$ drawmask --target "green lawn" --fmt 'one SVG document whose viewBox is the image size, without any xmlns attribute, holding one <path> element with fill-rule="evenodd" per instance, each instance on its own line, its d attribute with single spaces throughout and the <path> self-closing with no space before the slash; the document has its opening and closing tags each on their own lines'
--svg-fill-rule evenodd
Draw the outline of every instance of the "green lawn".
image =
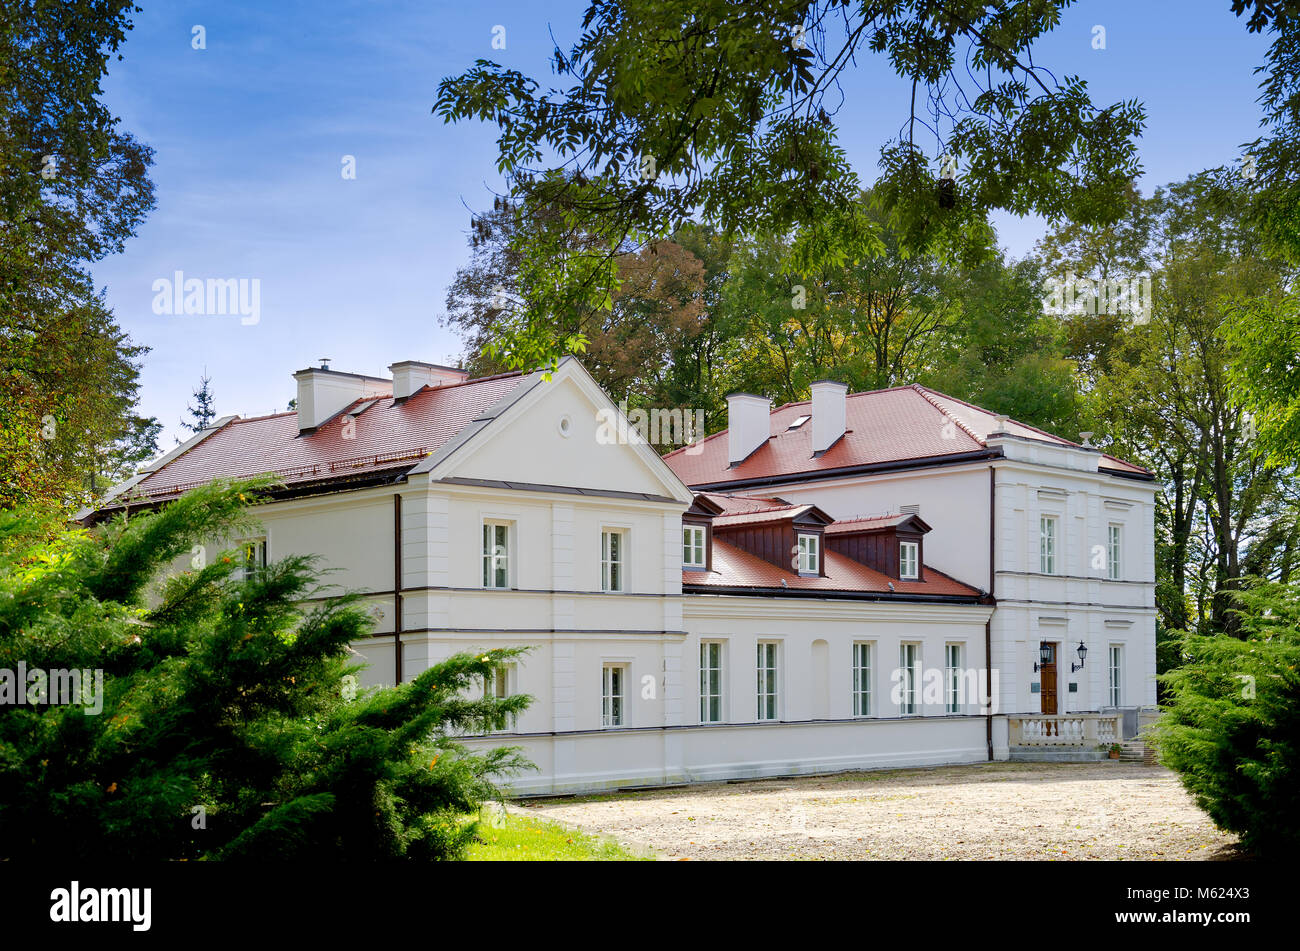
<svg viewBox="0 0 1300 951">
<path fill-rule="evenodd" d="M 600 839 L 553 823 L 522 816 L 512 813 L 499 825 L 480 824 L 478 835 L 481 840 L 470 847 L 466 858 L 471 861 L 635 861 L 643 858 L 627 851 L 613 841 Z"/>
</svg>

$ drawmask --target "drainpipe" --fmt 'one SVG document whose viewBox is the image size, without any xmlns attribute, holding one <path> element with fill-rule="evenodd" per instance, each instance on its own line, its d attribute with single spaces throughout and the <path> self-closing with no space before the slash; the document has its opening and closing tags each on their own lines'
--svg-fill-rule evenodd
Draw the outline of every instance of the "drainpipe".
<svg viewBox="0 0 1300 951">
<path fill-rule="evenodd" d="M 399 685 L 403 682 L 403 655 L 401 634 L 403 627 L 403 602 L 401 593 L 402 585 L 402 544 L 401 493 L 394 493 L 394 581 L 393 585 L 394 611 L 395 683 Z"/>
<path fill-rule="evenodd" d="M 989 761 L 994 761 L 993 732 L 993 711 L 991 649 L 991 616 L 985 626 L 986 683 L 988 692 L 988 710 L 986 716 L 986 732 L 987 756 Z M 995 468 L 989 465 L 989 496 L 989 595 L 992 600 L 994 596 L 995 566 Z"/>
</svg>

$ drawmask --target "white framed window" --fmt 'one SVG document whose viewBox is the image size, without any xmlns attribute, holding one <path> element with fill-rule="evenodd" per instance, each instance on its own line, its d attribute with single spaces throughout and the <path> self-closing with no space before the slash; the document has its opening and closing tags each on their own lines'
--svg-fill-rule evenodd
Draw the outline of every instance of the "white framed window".
<svg viewBox="0 0 1300 951">
<path fill-rule="evenodd" d="M 624 725 L 625 688 L 626 670 L 623 665 L 607 664 L 602 667 L 602 727 L 616 727 Z"/>
<path fill-rule="evenodd" d="M 760 641 L 757 645 L 757 711 L 756 716 L 758 720 L 776 720 L 778 716 L 778 643 Z"/>
<path fill-rule="evenodd" d="M 1108 528 L 1107 547 L 1107 576 L 1109 580 L 1119 580 L 1121 576 L 1121 562 L 1122 526 L 1118 524 L 1109 524 Z"/>
<path fill-rule="evenodd" d="M 1122 699 L 1122 683 L 1123 649 L 1122 645 L 1110 645 L 1108 652 L 1108 691 L 1109 705 L 1113 707 L 1121 707 Z"/>
<path fill-rule="evenodd" d="M 502 664 L 495 666 L 492 672 L 484 678 L 483 691 L 483 699 L 503 700 L 511 695 L 511 689 L 514 677 L 514 665 Z M 504 718 L 493 727 L 493 731 L 501 731 L 508 728 L 513 729 L 516 723 L 516 715 L 510 715 L 508 721 Z"/>
<path fill-rule="evenodd" d="M 900 673 L 899 712 L 903 715 L 912 715 L 918 712 L 918 699 L 920 683 L 920 645 L 915 643 L 902 643 L 900 647 L 899 669 Z"/>
<path fill-rule="evenodd" d="M 700 647 L 700 719 L 702 723 L 720 723 L 723 718 L 723 666 L 723 645 L 719 642 L 701 642 Z"/>
<path fill-rule="evenodd" d="M 257 577 L 266 567 L 268 562 L 268 550 L 267 541 L 264 537 L 241 541 L 236 551 L 237 566 L 231 574 L 232 580 L 241 581 Z"/>
<path fill-rule="evenodd" d="M 961 713 L 964 701 L 962 655 L 962 644 L 945 644 L 945 712 L 950 713 Z"/>
<path fill-rule="evenodd" d="M 482 540 L 483 584 L 484 588 L 508 588 L 510 584 L 510 524 L 501 522 L 485 522 L 483 526 Z"/>
<path fill-rule="evenodd" d="M 856 717 L 871 716 L 872 709 L 872 643 L 854 643 L 852 648 L 853 692 L 853 712 Z"/>
<path fill-rule="evenodd" d="M 609 592 L 620 592 L 625 590 L 626 560 L 626 532 L 622 530 L 604 530 L 602 534 L 602 590 Z"/>
<path fill-rule="evenodd" d="M 807 534 L 798 534 L 798 569 L 800 573 L 820 573 L 820 539 L 817 535 Z"/>
<path fill-rule="evenodd" d="M 706 531 L 703 526 L 691 525 L 683 525 L 683 568 L 704 568 L 706 564 Z"/>
<path fill-rule="evenodd" d="M 919 578 L 919 542 L 901 541 L 899 551 L 900 579 L 914 580 Z"/>
<path fill-rule="evenodd" d="M 1040 572 L 1044 574 L 1057 574 L 1058 526 L 1059 522 L 1056 516 L 1042 515 L 1040 519 Z"/>
</svg>

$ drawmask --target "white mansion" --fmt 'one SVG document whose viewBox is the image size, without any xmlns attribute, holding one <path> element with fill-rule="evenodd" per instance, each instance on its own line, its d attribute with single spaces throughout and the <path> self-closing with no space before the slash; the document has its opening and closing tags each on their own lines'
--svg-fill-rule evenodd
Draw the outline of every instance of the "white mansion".
<svg viewBox="0 0 1300 951">
<path fill-rule="evenodd" d="M 743 393 L 729 397 L 729 429 L 661 458 L 632 428 L 628 440 L 606 438 L 614 405 L 576 359 L 568 358 L 548 380 L 541 372 L 468 379 L 463 371 L 412 361 L 393 364 L 391 380 L 316 368 L 298 371 L 296 412 L 219 421 L 112 491 L 84 521 L 167 500 L 213 478 L 275 473 L 285 486 L 258 512 L 263 534 L 239 541 L 256 560 L 315 552 L 340 586 L 365 592 L 377 619 L 373 636 L 358 645 L 370 684 L 404 680 L 452 653 L 513 645 L 533 648 L 485 689 L 535 698 L 508 731 L 467 742 L 516 744 L 539 767 L 510 786 L 521 794 L 901 765 L 972 762 L 1007 758 L 1028 717 L 1038 733 L 1078 728 L 1074 714 L 1131 712 L 1155 702 L 1153 477 L 1146 470 L 915 385 L 852 395 L 839 383 L 814 383 L 811 401 L 772 409 L 769 400 Z"/>
</svg>

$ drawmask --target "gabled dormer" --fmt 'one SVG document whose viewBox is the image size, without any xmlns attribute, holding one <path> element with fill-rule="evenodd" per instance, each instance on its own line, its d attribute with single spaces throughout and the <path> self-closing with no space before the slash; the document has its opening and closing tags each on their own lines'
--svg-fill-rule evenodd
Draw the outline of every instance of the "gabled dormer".
<svg viewBox="0 0 1300 951">
<path fill-rule="evenodd" d="M 691 505 L 682 515 L 683 533 L 682 562 L 684 571 L 709 571 L 712 567 L 712 522 L 714 517 L 721 514 L 724 510 L 722 505 L 705 495 L 695 495 Z"/>
<path fill-rule="evenodd" d="M 712 536 L 779 568 L 807 577 L 825 577 L 825 568 L 823 532 L 833 519 L 816 505 L 789 503 L 782 499 L 710 495 L 704 497 L 721 506 L 723 511 L 711 519 Z"/>
<path fill-rule="evenodd" d="M 870 567 L 894 579 L 906 581 L 919 580 L 924 562 L 923 538 L 932 528 L 916 514 L 904 513 L 897 515 L 852 519 L 835 522 L 824 530 L 826 544 L 829 549 Z"/>
</svg>

